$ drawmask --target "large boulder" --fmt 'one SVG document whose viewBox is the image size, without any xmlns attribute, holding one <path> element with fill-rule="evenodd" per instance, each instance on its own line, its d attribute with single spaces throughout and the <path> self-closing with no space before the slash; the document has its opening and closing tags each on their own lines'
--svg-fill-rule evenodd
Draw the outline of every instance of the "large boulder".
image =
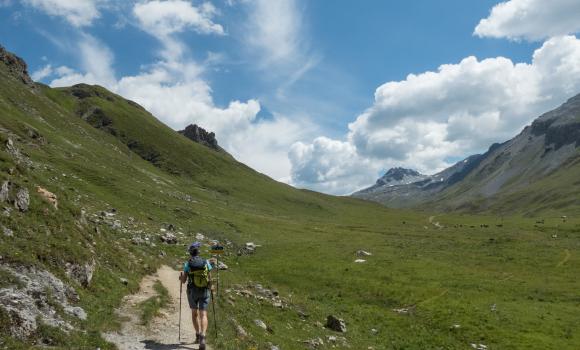
<svg viewBox="0 0 580 350">
<path fill-rule="evenodd" d="M 336 317 L 330 314 L 327 318 L 326 327 L 330 329 L 341 333 L 345 333 L 347 330 L 346 326 L 345 321 Z"/>
</svg>

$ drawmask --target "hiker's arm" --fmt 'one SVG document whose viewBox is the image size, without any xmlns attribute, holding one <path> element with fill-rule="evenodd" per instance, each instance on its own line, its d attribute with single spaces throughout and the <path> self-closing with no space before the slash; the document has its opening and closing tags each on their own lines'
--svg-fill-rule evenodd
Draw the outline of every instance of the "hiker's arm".
<svg viewBox="0 0 580 350">
<path fill-rule="evenodd" d="M 183 284 L 185 283 L 187 279 L 187 275 L 183 272 L 181 272 L 180 275 L 179 280 L 180 278 L 181 283 Z"/>
</svg>

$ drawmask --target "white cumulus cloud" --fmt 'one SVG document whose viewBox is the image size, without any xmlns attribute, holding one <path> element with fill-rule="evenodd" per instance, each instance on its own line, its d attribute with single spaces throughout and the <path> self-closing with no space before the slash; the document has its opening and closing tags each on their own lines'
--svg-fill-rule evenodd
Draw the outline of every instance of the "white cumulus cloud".
<svg viewBox="0 0 580 350">
<path fill-rule="evenodd" d="M 504 141 L 514 136 L 525 125 L 542 113 L 562 103 L 569 97 L 580 92 L 580 40 L 573 36 L 563 36 L 550 39 L 534 52 L 532 63 L 514 63 L 509 59 L 501 57 L 479 60 L 474 57 L 468 57 L 456 64 L 441 65 L 437 71 L 409 75 L 405 80 L 385 83 L 376 90 L 374 104 L 352 122 L 344 141 L 340 141 L 349 152 L 326 151 L 316 144 L 321 142 L 315 140 L 312 145 L 296 144 L 298 149 L 318 148 L 318 152 L 291 152 L 293 184 L 321 188 L 321 181 L 344 194 L 356 189 L 358 184 L 351 184 L 348 179 L 339 174 L 333 177 L 334 172 L 319 172 L 326 175 L 319 178 L 313 177 L 312 169 L 324 169 L 328 158 L 345 157 L 337 163 L 356 160 L 356 164 L 361 164 L 361 159 L 373 165 L 366 172 L 371 175 L 380 165 L 384 168 L 399 165 L 415 168 L 426 173 L 433 173 L 449 165 L 447 160 L 483 151 L 494 142 Z"/>
<path fill-rule="evenodd" d="M 580 31 L 580 1 L 576 0 L 510 0 L 494 6 L 488 18 L 482 19 L 475 29 L 475 34 L 482 37 L 507 38 L 511 39 L 542 40 L 550 37 L 576 33 Z"/>
<path fill-rule="evenodd" d="M 335 140 L 325 137 L 318 137 L 311 143 L 296 142 L 292 146 L 288 155 L 291 162 L 291 182 L 294 186 L 305 187 L 322 192 L 340 194 L 347 194 L 363 187 L 374 181 L 379 169 L 378 165 L 358 155 L 356 149 L 352 143 Z"/>
</svg>

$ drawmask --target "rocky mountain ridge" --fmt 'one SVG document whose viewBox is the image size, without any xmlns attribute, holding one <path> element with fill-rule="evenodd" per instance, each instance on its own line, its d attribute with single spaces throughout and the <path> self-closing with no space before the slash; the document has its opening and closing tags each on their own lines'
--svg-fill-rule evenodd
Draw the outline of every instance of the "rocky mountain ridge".
<svg viewBox="0 0 580 350">
<path fill-rule="evenodd" d="M 473 210 L 477 211 L 496 206 L 501 200 L 525 190 L 530 185 L 540 181 L 547 181 L 559 172 L 564 172 L 578 161 L 580 141 L 580 94 L 571 98 L 561 106 L 537 118 L 518 135 L 507 142 L 492 145 L 486 153 L 470 156 L 437 174 L 426 176 L 424 180 L 392 186 L 378 182 L 374 185 L 353 194 L 354 197 L 376 201 L 391 207 L 410 207 L 423 206 L 440 210 L 457 209 Z"/>
</svg>

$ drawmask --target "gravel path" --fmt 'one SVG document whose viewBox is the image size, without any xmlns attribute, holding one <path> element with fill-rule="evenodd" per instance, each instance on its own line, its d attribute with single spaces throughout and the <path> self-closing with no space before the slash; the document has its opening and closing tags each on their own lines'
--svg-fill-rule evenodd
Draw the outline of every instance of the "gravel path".
<svg viewBox="0 0 580 350">
<path fill-rule="evenodd" d="M 178 277 L 179 272 L 167 266 L 162 266 L 155 274 L 147 276 L 141 282 L 139 292 L 125 297 L 122 307 L 117 311 L 120 316 L 126 319 L 120 332 L 103 334 L 105 338 L 116 345 L 121 350 L 161 350 L 198 349 L 197 345 L 192 344 L 195 337 L 191 320 L 191 313 L 188 307 L 184 287 L 182 305 L 181 342 L 178 341 L 179 300 L 180 296 Z M 172 302 L 166 309 L 162 310 L 160 316 L 151 321 L 149 327 L 145 327 L 139 324 L 139 312 L 136 306 L 141 302 L 155 295 L 153 285 L 158 279 L 169 292 Z M 208 345 L 207 349 L 212 349 Z"/>
</svg>

